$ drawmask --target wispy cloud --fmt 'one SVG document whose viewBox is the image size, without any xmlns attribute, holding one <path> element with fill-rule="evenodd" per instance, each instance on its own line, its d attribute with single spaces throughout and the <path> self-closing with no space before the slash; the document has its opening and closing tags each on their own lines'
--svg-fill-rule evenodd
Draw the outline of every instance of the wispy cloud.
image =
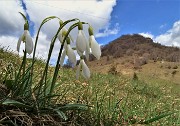
<svg viewBox="0 0 180 126">
<path fill-rule="evenodd" d="M 161 24 L 159 28 L 162 29 L 166 27 L 168 25 L 166 24 L 162 24 L 162 26 Z"/>
<path fill-rule="evenodd" d="M 138 33 L 141 35 L 147 38 L 149 38 L 154 39 L 154 35 L 148 32 L 144 33 Z"/>
<path fill-rule="evenodd" d="M 22 7 L 21 8 L 21 4 L 20 1 L 0 1 L 0 6 L 1 4 L 0 11 L 0 36 L 16 36 L 20 35 L 20 34 L 23 30 L 22 25 L 23 27 L 23 19 L 19 14 L 18 12 L 23 12 L 24 14 L 24 11 Z"/>
<path fill-rule="evenodd" d="M 180 47 L 180 20 L 178 21 L 177 21 L 173 24 L 172 28 L 168 30 L 164 33 L 157 36 L 155 36 L 152 34 L 148 32 L 142 33 L 138 33 L 141 35 L 145 37 L 147 37 L 153 39 L 153 41 L 160 43 L 163 45 L 170 46 L 175 46 Z M 163 26 L 165 25 L 160 25 Z"/>
<path fill-rule="evenodd" d="M 173 25 L 173 27 L 163 34 L 162 34 L 158 36 L 156 36 L 155 41 L 159 42 L 164 45 L 170 46 L 174 45 L 172 46 L 176 46 L 180 47 L 180 20 L 178 21 L 176 21 Z"/>
<path fill-rule="evenodd" d="M 97 38 L 101 37 L 105 37 L 110 35 L 114 35 L 118 34 L 119 30 L 120 30 L 119 25 L 117 22 L 114 27 L 115 28 L 110 29 L 109 26 L 109 24 L 104 30 L 103 28 L 103 32 L 100 32 L 95 35 Z"/>
</svg>

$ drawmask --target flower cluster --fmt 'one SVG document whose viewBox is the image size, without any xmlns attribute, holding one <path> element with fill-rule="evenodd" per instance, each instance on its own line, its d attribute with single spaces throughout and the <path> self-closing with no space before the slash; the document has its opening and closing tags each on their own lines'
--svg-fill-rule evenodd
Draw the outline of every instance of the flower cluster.
<svg viewBox="0 0 180 126">
<path fill-rule="evenodd" d="M 80 72 L 84 78 L 89 79 L 90 77 L 90 71 L 84 60 L 84 53 L 86 58 L 88 61 L 89 59 L 90 49 L 92 53 L 99 61 L 101 55 L 101 51 L 100 46 L 95 39 L 93 32 L 93 29 L 90 25 L 88 29 L 89 35 L 89 42 L 87 39 L 83 30 L 83 27 L 81 22 L 79 22 L 78 27 L 78 33 L 76 41 L 76 49 L 77 53 L 80 57 L 80 61 L 78 67 L 77 65 L 76 77 L 78 80 Z M 64 50 L 61 57 L 60 64 L 62 67 L 64 60 L 65 56 L 67 55 L 71 63 L 73 63 L 73 65 L 76 65 L 76 56 L 73 50 L 70 45 L 71 40 L 73 41 L 72 37 L 69 34 L 64 44 Z M 68 30 L 64 28 L 63 27 L 59 33 L 58 37 L 61 43 L 62 43 L 65 35 L 66 35 L 67 31 Z"/>
<path fill-rule="evenodd" d="M 17 45 L 17 50 L 19 53 L 21 42 L 23 41 L 25 44 L 25 49 L 29 55 L 30 54 L 31 54 L 33 50 L 33 42 L 29 32 L 29 27 L 28 23 L 25 23 L 24 26 L 24 31 L 23 35 L 19 38 Z"/>
<path fill-rule="evenodd" d="M 84 78 L 89 79 L 90 77 L 90 71 L 84 60 L 84 54 L 87 60 L 89 60 L 90 49 L 92 53 L 99 61 L 101 55 L 101 51 L 100 46 L 95 39 L 93 32 L 93 29 L 90 25 L 88 29 L 89 35 L 89 42 L 87 39 L 83 30 L 83 27 L 82 22 L 79 22 L 78 25 L 78 33 L 76 41 L 76 47 L 77 48 L 73 49 L 70 44 L 74 41 L 69 33 L 66 38 L 65 37 L 67 33 L 68 30 L 64 27 L 62 27 L 57 36 L 60 42 L 60 43 L 64 45 L 64 49 L 61 55 L 60 64 L 62 66 L 64 62 L 65 56 L 68 56 L 70 62 L 75 66 L 76 66 L 77 62 L 76 55 L 74 51 L 75 49 L 77 52 L 77 53 L 80 57 L 80 61 L 78 66 L 77 67 L 76 77 L 78 80 L 80 72 Z M 33 43 L 32 39 L 28 30 L 29 30 L 28 23 L 26 22 L 24 26 L 24 34 L 19 38 L 17 46 L 17 50 L 19 53 L 19 50 L 21 42 L 22 40 L 25 44 L 25 49 L 28 54 L 31 54 L 33 50 Z M 64 22 L 60 21 L 60 25 L 64 24 L 62 23 Z M 65 41 L 63 40 L 65 39 Z M 64 44 L 63 42 L 64 41 Z"/>
</svg>

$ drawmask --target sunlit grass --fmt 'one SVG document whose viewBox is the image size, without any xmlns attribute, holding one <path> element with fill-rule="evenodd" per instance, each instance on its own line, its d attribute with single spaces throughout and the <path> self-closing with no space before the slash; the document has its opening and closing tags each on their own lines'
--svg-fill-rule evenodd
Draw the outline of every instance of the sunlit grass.
<svg viewBox="0 0 180 126">
<path fill-rule="evenodd" d="M 140 79 L 138 80 L 132 80 L 132 78 L 128 78 L 123 76 L 108 74 L 104 74 L 92 73 L 91 77 L 88 81 L 80 77 L 80 80 L 76 80 L 75 75 L 75 69 L 69 69 L 61 68 L 59 71 L 57 82 L 56 82 L 58 86 L 56 87 L 55 92 L 59 95 L 53 99 L 58 104 L 77 103 L 84 104 L 90 106 L 89 110 L 81 112 L 77 110 L 73 111 L 70 111 L 66 113 L 69 118 L 73 119 L 71 123 L 75 125 L 103 125 L 107 126 L 116 125 L 121 125 L 140 124 L 147 120 L 162 114 L 166 113 L 175 112 L 175 113 L 148 124 L 151 125 L 175 126 L 180 124 L 180 106 L 179 91 L 179 86 L 173 83 L 165 82 L 159 79 L 155 80 L 151 79 L 144 81 Z M 17 55 L 5 52 L 1 50 L 0 57 L 3 65 L 0 66 L 2 72 L 7 69 L 9 63 L 13 63 L 15 67 L 14 72 L 19 65 L 20 59 Z M 41 61 L 35 62 L 34 77 L 34 83 L 36 85 L 42 74 L 43 67 L 46 65 Z M 48 79 L 50 80 L 52 76 L 53 71 L 52 67 L 49 67 L 49 71 L 51 71 L 48 75 Z M 0 81 L 2 85 L 5 74 L 1 74 Z"/>
<path fill-rule="evenodd" d="M 168 85 L 160 84 L 160 83 L 152 85 L 149 83 L 137 80 L 136 82 L 131 79 L 120 76 L 115 76 L 110 74 L 108 75 L 94 73 L 89 81 L 82 80 L 78 81 L 74 79 L 75 74 L 74 70 L 66 69 L 61 70 L 59 81 L 61 83 L 58 89 L 65 90 L 69 89 L 64 96 L 64 101 L 68 100 L 70 102 L 78 102 L 92 106 L 91 112 L 93 115 L 92 119 L 96 125 L 104 124 L 105 125 L 113 125 L 117 124 L 121 125 L 122 124 L 126 125 L 136 123 L 140 123 L 146 120 L 154 117 L 164 113 L 174 112 L 174 111 L 178 112 L 180 108 L 180 100 L 176 91 L 178 89 L 173 89 L 174 84 Z M 151 125 L 155 125 L 159 124 L 164 125 L 178 125 L 179 112 L 170 116 L 164 118 L 152 123 Z"/>
</svg>

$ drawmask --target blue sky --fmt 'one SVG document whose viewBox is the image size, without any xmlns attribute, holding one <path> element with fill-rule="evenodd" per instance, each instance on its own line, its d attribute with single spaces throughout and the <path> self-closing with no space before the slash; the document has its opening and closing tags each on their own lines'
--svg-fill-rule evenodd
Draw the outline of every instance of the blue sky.
<svg viewBox="0 0 180 126">
<path fill-rule="evenodd" d="M 110 40 L 111 41 L 124 34 L 143 33 L 149 33 L 155 36 L 157 36 L 163 34 L 167 31 L 172 28 L 173 24 L 177 21 L 180 20 L 180 0 L 118 0 L 117 3 L 112 12 L 111 24 L 119 23 L 119 30 L 118 34 L 102 38 L 98 38 L 100 42 L 101 41 L 102 41 L 107 44 Z"/>
<path fill-rule="evenodd" d="M 90 23 L 94 28 L 95 36 L 100 45 L 106 44 L 119 37 L 125 34 L 140 34 L 146 37 L 150 37 L 156 42 L 169 46 L 176 46 L 180 47 L 180 0 L 45 0 L 39 0 L 33 1 L 27 0 L 23 0 L 23 2 L 19 0 L 0 0 L 0 6 L 1 4 L 0 13 L 0 45 L 11 48 L 15 52 L 17 53 L 16 49 L 16 45 L 19 38 L 23 34 L 23 29 L 24 21 L 21 16 L 18 12 L 21 12 L 28 16 L 28 18 L 30 21 L 30 30 L 33 40 L 35 40 L 36 35 L 38 28 L 42 21 L 45 17 L 54 15 L 59 17 L 63 20 L 66 20 L 74 18 L 78 18 L 82 21 Z M 37 56 L 46 59 L 48 54 L 49 44 L 52 38 L 55 34 L 59 26 L 58 20 L 53 20 L 44 25 L 40 33 L 37 49 Z M 52 61 L 55 61 L 61 44 L 57 41 L 52 55 Z M 76 28 L 71 34 L 76 41 L 76 39 L 78 30 Z M 22 55 L 23 43 L 19 54 Z M 84 27 L 87 34 L 87 26 Z M 66 28 L 67 28 L 71 25 L 67 25 Z"/>
</svg>

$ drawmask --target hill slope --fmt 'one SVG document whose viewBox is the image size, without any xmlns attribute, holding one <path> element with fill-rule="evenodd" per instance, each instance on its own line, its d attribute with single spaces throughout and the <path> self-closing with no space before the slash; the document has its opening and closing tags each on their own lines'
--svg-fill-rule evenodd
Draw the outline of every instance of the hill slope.
<svg viewBox="0 0 180 126">
<path fill-rule="evenodd" d="M 154 117 L 159 117 L 167 113 L 174 112 L 178 112 L 154 122 L 149 122 L 151 126 L 164 125 L 178 125 L 180 120 L 179 115 L 179 105 L 180 101 L 179 86 L 171 82 L 172 83 L 161 81 L 162 82 L 155 80 L 153 84 L 149 79 L 148 83 L 137 79 L 133 80 L 130 78 L 126 78 L 123 76 L 115 76 L 111 74 L 99 74 L 97 73 L 91 74 L 91 79 L 85 80 L 80 77 L 80 80 L 76 80 L 75 75 L 76 71 L 72 69 L 66 69 L 62 68 L 59 72 L 59 77 L 57 81 L 56 94 L 57 98 L 55 101 L 56 103 L 52 106 L 61 105 L 59 108 L 63 107 L 63 105 L 70 103 L 75 105 L 84 104 L 92 107 L 86 111 L 84 111 L 79 106 L 77 110 L 74 106 L 71 110 L 66 112 L 65 115 L 67 115 L 68 119 L 67 121 L 58 118 L 56 113 L 49 114 L 43 108 L 43 113 L 39 115 L 33 113 L 27 109 L 22 107 L 18 108 L 18 104 L 13 109 L 13 105 L 9 105 L 5 106 L 0 103 L 0 119 L 1 117 L 0 125 L 4 126 L 12 124 L 13 125 L 26 125 L 30 126 L 41 125 L 62 125 L 66 126 L 71 125 L 87 125 L 87 124 L 96 126 L 103 125 L 107 126 L 112 125 L 122 126 L 131 125 L 139 125 L 144 123 L 148 120 Z M 13 73 L 18 69 L 22 59 L 19 56 L 9 52 L 0 48 L 0 100 L 1 102 L 11 94 L 4 85 L 4 79 L 6 79 L 2 77 L 7 75 L 3 73 L 8 72 L 8 64 L 12 64 L 16 69 L 10 69 L 11 73 Z M 42 75 L 41 70 L 43 70 L 45 63 L 41 61 L 37 61 L 35 64 L 34 77 L 34 84 L 38 83 Z M 53 73 L 53 67 L 51 70 L 50 67 L 48 73 L 49 75 L 47 79 L 51 81 L 51 76 Z M 21 100 L 25 97 L 19 97 L 20 101 L 23 101 L 32 103 L 32 101 L 26 100 Z M 100 65 L 105 57 L 102 57 L 102 60 L 96 62 Z M 111 63 L 112 59 L 108 61 Z M 67 109 L 61 108 L 65 111 Z M 28 58 L 28 63 L 30 60 Z M 116 61 L 118 60 L 114 58 Z M 96 67 L 97 65 L 93 65 Z"/>
<path fill-rule="evenodd" d="M 103 73 L 109 73 L 114 66 L 114 72 L 126 75 L 133 76 L 134 72 L 138 73 L 140 77 L 141 74 L 144 79 L 156 77 L 160 79 L 164 79 L 168 81 L 172 81 L 176 83 L 180 83 L 180 62 L 179 64 L 180 56 L 180 49 L 176 47 L 170 47 L 164 46 L 158 43 L 153 42 L 153 40 L 149 38 L 146 38 L 140 35 L 136 34 L 132 35 L 124 35 L 117 39 L 102 47 L 102 57 L 100 61 L 94 60 L 90 62 L 89 61 L 90 68 L 94 71 L 100 72 Z"/>
<path fill-rule="evenodd" d="M 124 35 L 117 39 L 106 45 L 102 48 L 102 56 L 106 56 L 109 55 L 114 57 L 115 58 L 126 56 L 132 56 L 135 54 L 139 56 L 143 56 L 145 54 L 149 54 L 149 59 L 155 60 L 156 59 L 170 61 L 172 62 L 179 61 L 180 57 L 180 49 L 176 47 L 170 47 L 164 46 L 158 43 L 154 43 L 152 39 L 143 37 L 143 36 L 136 34 L 132 35 Z"/>
</svg>

